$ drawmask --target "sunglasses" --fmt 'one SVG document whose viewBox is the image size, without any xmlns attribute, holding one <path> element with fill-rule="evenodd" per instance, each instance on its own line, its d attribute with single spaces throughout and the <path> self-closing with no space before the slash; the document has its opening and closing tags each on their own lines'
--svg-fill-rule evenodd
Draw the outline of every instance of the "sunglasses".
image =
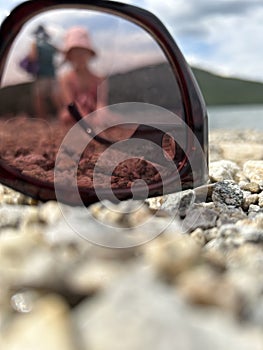
<svg viewBox="0 0 263 350">
<path fill-rule="evenodd" d="M 88 205 L 102 199 L 117 201 L 131 198 L 142 199 L 197 187 L 207 182 L 207 148 L 208 140 L 206 108 L 201 94 L 191 70 L 169 32 L 155 15 L 138 7 L 111 1 L 80 0 L 76 2 L 63 0 L 32 0 L 17 6 L 3 22 L 0 29 L 0 132 L 1 136 L 0 151 L 0 182 L 40 201 L 55 200 L 72 205 Z"/>
</svg>

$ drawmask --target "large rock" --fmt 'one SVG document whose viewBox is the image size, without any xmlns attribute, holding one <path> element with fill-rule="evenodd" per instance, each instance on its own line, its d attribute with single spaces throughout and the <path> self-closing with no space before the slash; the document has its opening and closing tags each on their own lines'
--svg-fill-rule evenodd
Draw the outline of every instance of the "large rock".
<svg viewBox="0 0 263 350">
<path fill-rule="evenodd" d="M 81 303 L 75 312 L 74 321 L 79 333 L 80 339 L 83 343 L 83 349 L 100 350 L 104 349 L 111 350 L 139 350 L 143 349 L 160 350 L 174 349 L 183 350 L 202 350 L 207 349 L 220 350 L 224 349 L 255 350 L 261 350 L 263 345 L 261 334 L 236 326 L 227 314 L 207 310 L 201 311 L 197 308 L 191 308 L 178 299 L 174 291 L 154 280 L 150 273 L 143 271 L 133 273 L 113 285 L 96 299 Z"/>
<path fill-rule="evenodd" d="M 214 182 L 226 180 L 234 180 L 236 175 L 240 170 L 239 166 L 234 162 L 227 160 L 219 160 L 221 161 L 217 161 L 210 163 L 209 168 L 209 176 L 211 181 Z"/>
<path fill-rule="evenodd" d="M 254 182 L 260 185 L 261 186 L 263 186 L 263 160 L 253 161 L 254 160 L 250 160 L 246 162 L 245 163 L 243 167 L 243 171 L 245 175 L 252 182 Z"/>
</svg>

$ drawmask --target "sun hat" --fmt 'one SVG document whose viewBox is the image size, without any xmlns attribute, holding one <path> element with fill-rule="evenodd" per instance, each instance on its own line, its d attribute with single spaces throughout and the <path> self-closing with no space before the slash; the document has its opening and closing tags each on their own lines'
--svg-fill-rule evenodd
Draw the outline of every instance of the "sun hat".
<svg viewBox="0 0 263 350">
<path fill-rule="evenodd" d="M 67 58 L 68 55 L 70 51 L 74 48 L 83 48 L 89 51 L 92 55 L 92 56 L 96 56 L 96 53 L 92 46 L 91 40 L 89 34 L 85 28 L 83 27 L 77 26 L 75 27 L 71 27 L 67 32 L 65 38 L 64 48 L 64 52 Z"/>
</svg>

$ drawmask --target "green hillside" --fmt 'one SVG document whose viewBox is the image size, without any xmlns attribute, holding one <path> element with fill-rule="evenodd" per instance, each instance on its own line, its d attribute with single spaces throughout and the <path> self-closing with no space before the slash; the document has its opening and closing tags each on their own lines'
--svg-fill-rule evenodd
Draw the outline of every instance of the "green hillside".
<svg viewBox="0 0 263 350">
<path fill-rule="evenodd" d="M 161 64 L 151 67 L 142 67 L 129 72 L 117 74 L 113 76 L 109 77 L 109 104 L 133 101 L 141 102 L 146 101 L 168 108 L 175 103 L 174 99 L 175 93 L 174 86 L 174 82 L 170 67 L 166 64 Z M 263 83 L 248 81 L 239 79 L 222 77 L 194 67 L 192 69 L 197 80 L 207 105 L 259 104 L 263 104 Z M 0 115 L 9 113 L 32 112 L 34 97 L 32 87 L 32 83 L 25 83 L 12 86 L 4 87 L 0 89 Z"/>
<path fill-rule="evenodd" d="M 138 92 L 143 91 L 148 94 L 148 101 L 154 100 L 159 105 L 169 108 L 174 98 L 175 92 L 175 88 L 170 67 L 166 64 L 158 64 L 153 69 L 150 67 L 137 69 L 123 74 L 118 74 L 110 78 L 110 94 L 115 103 L 126 101 L 136 101 L 142 97 Z M 245 104 L 263 104 L 263 83 L 248 81 L 235 78 L 228 78 L 213 74 L 198 68 L 192 67 L 192 70 L 197 80 L 207 105 L 222 105 Z M 158 87 L 158 91 L 154 91 L 149 87 Z M 122 89 L 118 88 L 122 84 Z"/>
<path fill-rule="evenodd" d="M 192 68 L 194 74 L 197 80 L 204 97 L 207 105 L 216 105 L 239 104 L 263 104 L 263 83 L 255 82 L 233 78 L 228 78 L 219 76 L 197 68 Z"/>
</svg>

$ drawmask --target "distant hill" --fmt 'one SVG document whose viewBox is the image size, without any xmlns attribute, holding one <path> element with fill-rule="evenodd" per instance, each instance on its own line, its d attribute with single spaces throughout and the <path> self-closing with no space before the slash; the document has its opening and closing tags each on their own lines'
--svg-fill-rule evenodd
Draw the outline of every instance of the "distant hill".
<svg viewBox="0 0 263 350">
<path fill-rule="evenodd" d="M 161 106 L 169 108 L 174 102 L 174 97 L 176 94 L 176 88 L 170 68 L 167 64 L 160 64 L 152 67 L 140 68 L 124 74 L 118 74 L 110 78 L 111 95 L 111 99 L 116 103 L 124 101 L 140 101 L 141 96 L 138 92 L 143 91 L 144 95 L 148 100 Z M 192 67 L 193 74 L 194 74 L 201 90 L 207 105 L 222 105 L 245 104 L 263 104 L 263 83 L 244 80 L 236 78 L 228 78 L 217 75 L 198 68 Z M 116 89 L 121 81 L 122 89 Z"/>
<path fill-rule="evenodd" d="M 167 63 L 160 63 L 138 68 L 124 73 L 118 73 L 110 77 L 109 78 L 109 100 L 111 104 L 126 102 L 143 102 L 147 101 L 148 103 L 157 105 L 172 110 L 177 109 L 181 107 L 179 88 L 171 68 Z"/>
<path fill-rule="evenodd" d="M 240 104 L 263 104 L 263 83 L 244 80 L 235 78 L 231 78 L 223 77 L 210 73 L 204 70 L 193 67 L 192 66 L 192 70 L 194 74 L 205 99 L 207 105 L 217 105 Z"/>
<path fill-rule="evenodd" d="M 116 103 L 134 101 L 140 102 L 145 101 L 168 108 L 176 107 L 176 103 L 175 99 L 177 87 L 173 78 L 170 67 L 166 64 L 160 64 L 143 68 L 139 68 L 129 72 L 117 74 L 109 78 L 109 104 Z M 198 68 L 193 67 L 192 70 L 197 80 L 207 105 L 259 104 L 263 104 L 263 83 L 249 81 L 233 78 L 222 77 Z M 18 85 L 4 87 L 0 89 L 0 114 L 13 113 L 18 113 L 19 111 L 32 112 L 34 96 L 32 89 L 32 83 L 24 83 Z"/>
</svg>

